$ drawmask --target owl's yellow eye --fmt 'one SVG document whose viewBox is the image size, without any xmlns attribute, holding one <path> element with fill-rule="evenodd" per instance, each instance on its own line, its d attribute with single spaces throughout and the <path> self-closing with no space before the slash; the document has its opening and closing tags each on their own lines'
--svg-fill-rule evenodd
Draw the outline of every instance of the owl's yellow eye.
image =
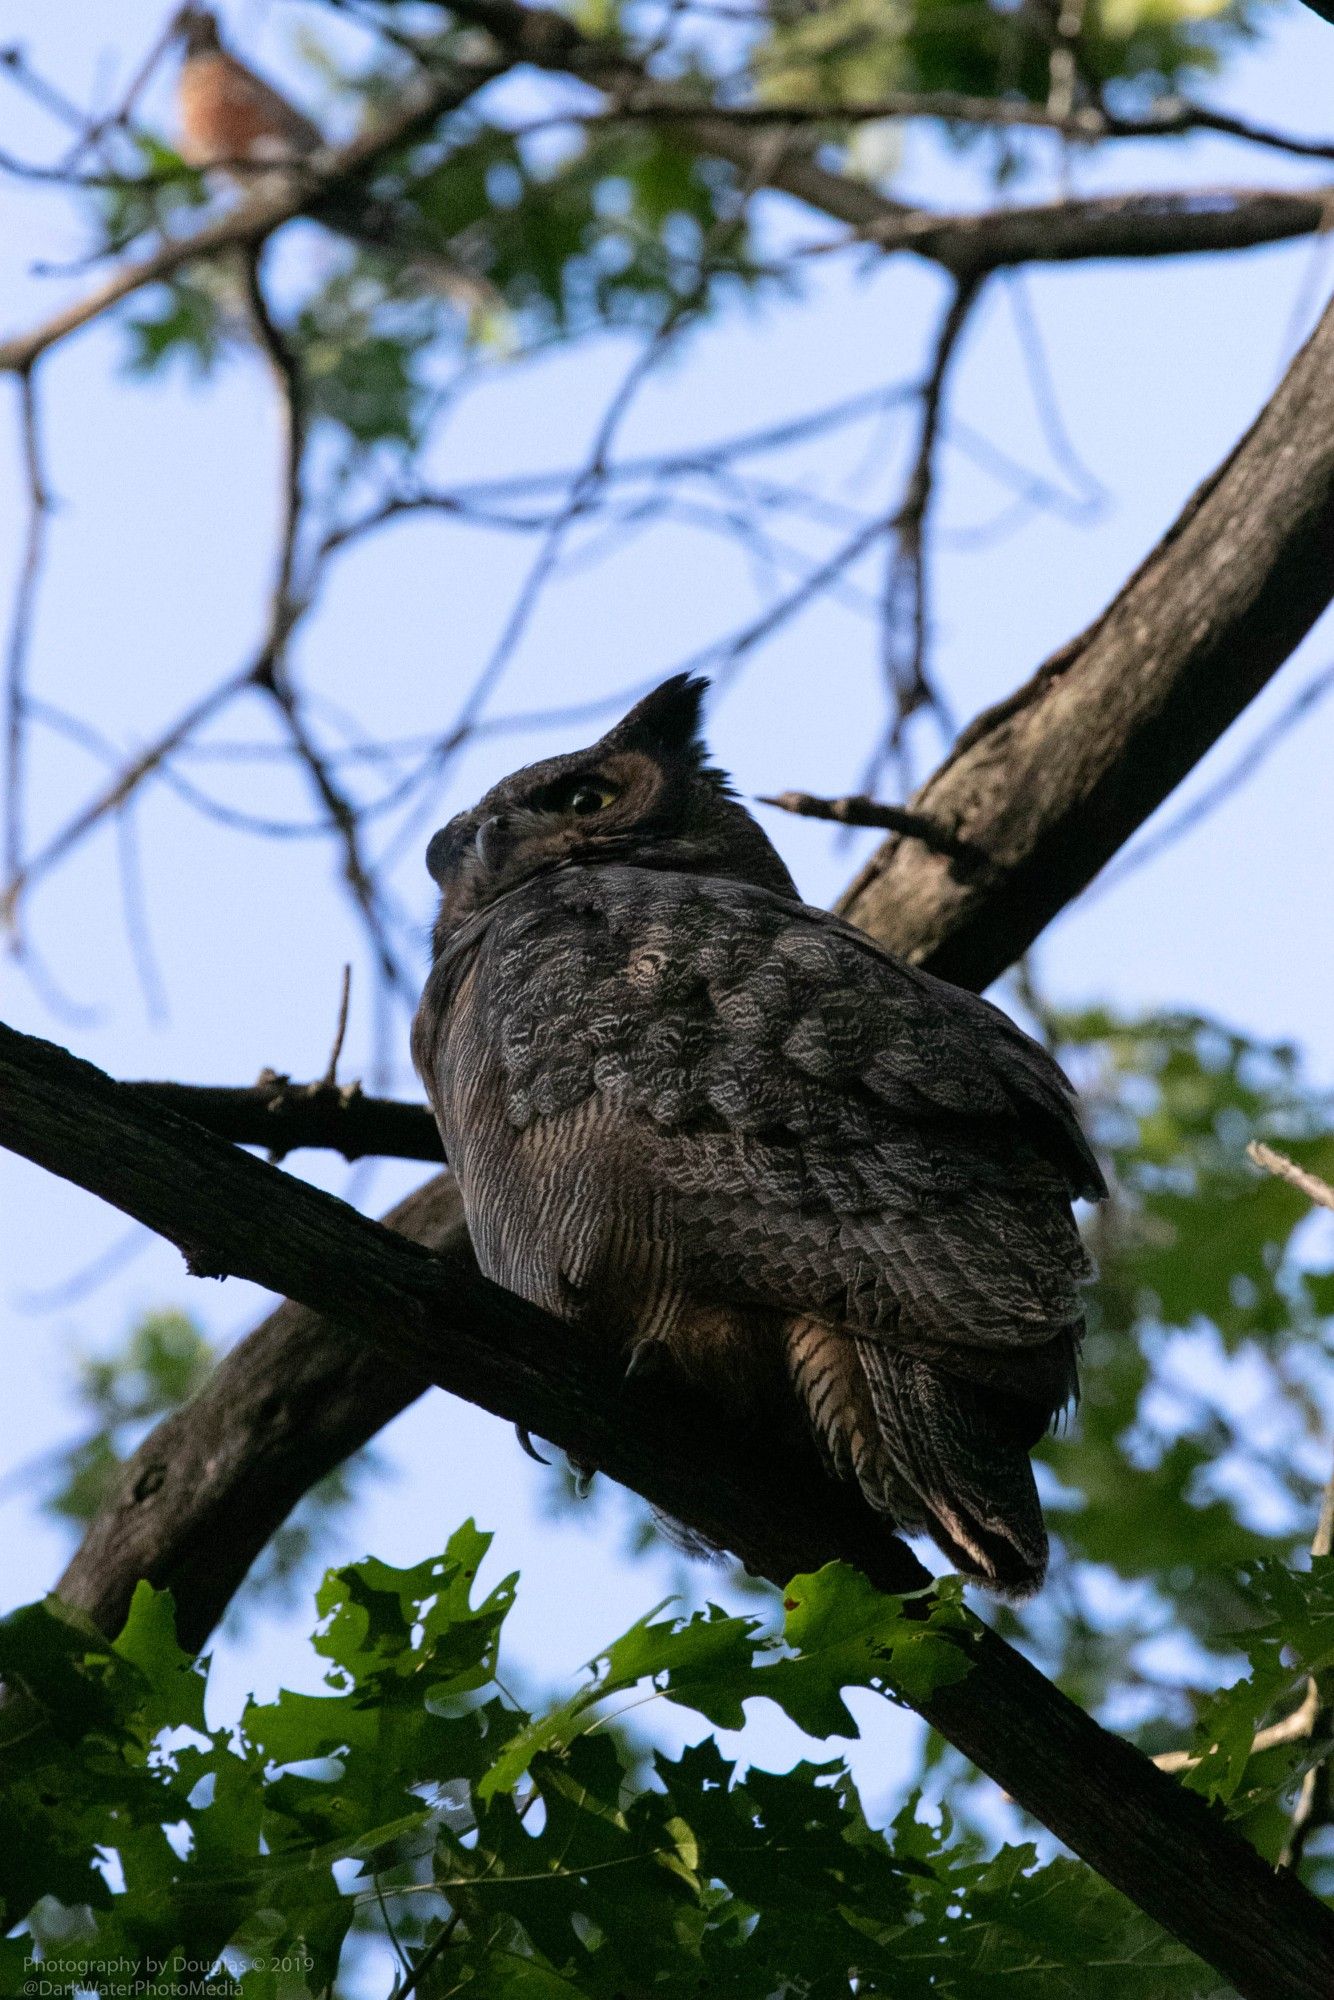
<svg viewBox="0 0 1334 2000">
<path fill-rule="evenodd" d="M 613 803 L 618 796 L 617 789 L 601 778 L 582 777 L 573 779 L 551 789 L 542 803 L 550 810 L 582 817 L 597 813 Z"/>
</svg>

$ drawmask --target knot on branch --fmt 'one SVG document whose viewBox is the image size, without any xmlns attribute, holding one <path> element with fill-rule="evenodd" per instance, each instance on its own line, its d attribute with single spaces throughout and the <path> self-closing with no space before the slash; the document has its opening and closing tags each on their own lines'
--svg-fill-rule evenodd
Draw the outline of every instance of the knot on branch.
<svg viewBox="0 0 1334 2000">
<path fill-rule="evenodd" d="M 224 1280 L 230 1273 L 225 1263 L 219 1261 L 218 1253 L 213 1246 L 196 1245 L 186 1241 L 179 1241 L 178 1245 L 185 1262 L 187 1272 L 194 1277 Z"/>
<path fill-rule="evenodd" d="M 288 1119 L 293 1136 L 312 1126 L 318 1130 L 326 1119 L 330 1133 L 337 1132 L 342 1115 L 364 1098 L 360 1079 L 341 1085 L 329 1074 L 308 1083 L 294 1083 L 290 1075 L 278 1072 L 266 1066 L 259 1072 L 254 1089 L 265 1116 L 278 1120 Z M 271 1163 L 281 1163 L 294 1144 L 304 1142 L 298 1137 L 278 1134 L 266 1150 Z M 306 1118 L 294 1119 L 292 1115 L 304 1110 Z"/>
</svg>

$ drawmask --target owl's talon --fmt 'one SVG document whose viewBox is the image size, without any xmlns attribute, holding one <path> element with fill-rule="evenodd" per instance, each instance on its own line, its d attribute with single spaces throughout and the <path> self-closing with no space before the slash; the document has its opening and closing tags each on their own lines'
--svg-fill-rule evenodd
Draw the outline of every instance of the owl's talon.
<svg viewBox="0 0 1334 2000">
<path fill-rule="evenodd" d="M 515 1433 L 518 1441 L 525 1454 L 537 1463 L 544 1466 L 549 1466 L 551 1462 L 546 1459 L 538 1452 L 533 1443 L 531 1433 L 523 1426 L 515 1425 Z"/>
</svg>

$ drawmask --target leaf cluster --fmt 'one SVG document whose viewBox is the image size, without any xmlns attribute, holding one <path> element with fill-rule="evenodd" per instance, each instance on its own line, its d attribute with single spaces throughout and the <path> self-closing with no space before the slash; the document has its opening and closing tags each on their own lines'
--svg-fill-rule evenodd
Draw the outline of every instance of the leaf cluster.
<svg viewBox="0 0 1334 2000">
<path fill-rule="evenodd" d="M 839 103 L 854 104 L 895 92 L 940 92 L 1045 105 L 1051 89 L 1053 49 L 1058 45 L 1058 6 L 999 6 L 992 0 L 913 0 L 887 7 L 882 0 L 830 0 L 814 7 L 778 4 L 753 60 L 762 94 L 779 103 L 828 103 L 834 121 Z M 1082 100 L 1098 104 L 1109 97 L 1141 101 L 1153 92 L 1180 90 L 1199 74 L 1215 71 L 1238 44 L 1254 34 L 1262 9 L 1254 0 L 1102 0 L 1083 8 L 1073 46 Z"/>
<path fill-rule="evenodd" d="M 533 1716 L 505 1693 L 498 1654 L 516 1578 L 480 1593 L 476 1578 L 490 1539 L 466 1524 L 438 1559 L 400 1570 L 371 1559 L 329 1574 L 318 1596 L 328 1692 L 249 1704 L 237 1726 L 209 1726 L 203 1667 L 175 1647 L 169 1598 L 141 1584 L 125 1631 L 110 1644 L 54 1602 L 25 1608 L 0 1625 L 0 1670 L 9 1689 L 0 1729 L 0 1877 L 8 1922 L 27 1921 L 0 1949 L 0 1972 L 17 1982 L 35 1947 L 51 1971 L 73 1966 L 90 1992 L 131 1963 L 164 1995 L 189 1966 L 212 1965 L 255 2000 L 341 1991 L 371 1934 L 388 1938 L 418 1992 L 611 2000 L 647 1995 L 965 1995 L 1023 1987 L 1038 2000 L 1078 1994 L 1090 1962 L 1104 1967 L 1106 1995 L 1184 1997 L 1209 1990 L 1200 1965 L 1079 1865 L 1016 1846 L 990 1857 L 945 1815 L 933 1826 L 910 1800 L 887 1829 L 869 1826 L 844 1761 L 836 1756 L 778 1772 L 743 1767 L 708 1736 L 678 1753 L 627 1747 L 616 1704 L 665 1702 L 714 1728 L 739 1727 L 747 1702 L 766 1697 L 813 1737 L 855 1735 L 845 1689 L 920 1693 L 968 1671 L 970 1622 L 948 1585 L 929 1606 L 886 1599 L 838 1565 L 790 1584 L 781 1628 L 711 1607 L 687 1616 L 660 1607 L 603 1650 L 570 1697 Z"/>
</svg>

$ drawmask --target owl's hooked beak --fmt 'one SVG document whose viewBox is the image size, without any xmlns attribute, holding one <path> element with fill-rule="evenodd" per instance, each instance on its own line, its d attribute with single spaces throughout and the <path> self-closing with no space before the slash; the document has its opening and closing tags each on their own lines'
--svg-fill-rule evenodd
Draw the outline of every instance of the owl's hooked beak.
<svg viewBox="0 0 1334 2000">
<path fill-rule="evenodd" d="M 503 815 L 492 815 L 481 823 L 474 838 L 474 850 L 483 867 L 492 873 L 498 870 L 504 858 L 506 844 L 505 840 L 506 822 Z"/>
<path fill-rule="evenodd" d="M 444 889 L 470 851 L 483 870 L 490 874 L 497 872 L 504 858 L 508 823 L 505 815 L 489 815 L 474 832 L 467 824 L 467 816 L 461 815 L 436 833 L 426 849 L 426 866 L 433 879 Z"/>
</svg>

